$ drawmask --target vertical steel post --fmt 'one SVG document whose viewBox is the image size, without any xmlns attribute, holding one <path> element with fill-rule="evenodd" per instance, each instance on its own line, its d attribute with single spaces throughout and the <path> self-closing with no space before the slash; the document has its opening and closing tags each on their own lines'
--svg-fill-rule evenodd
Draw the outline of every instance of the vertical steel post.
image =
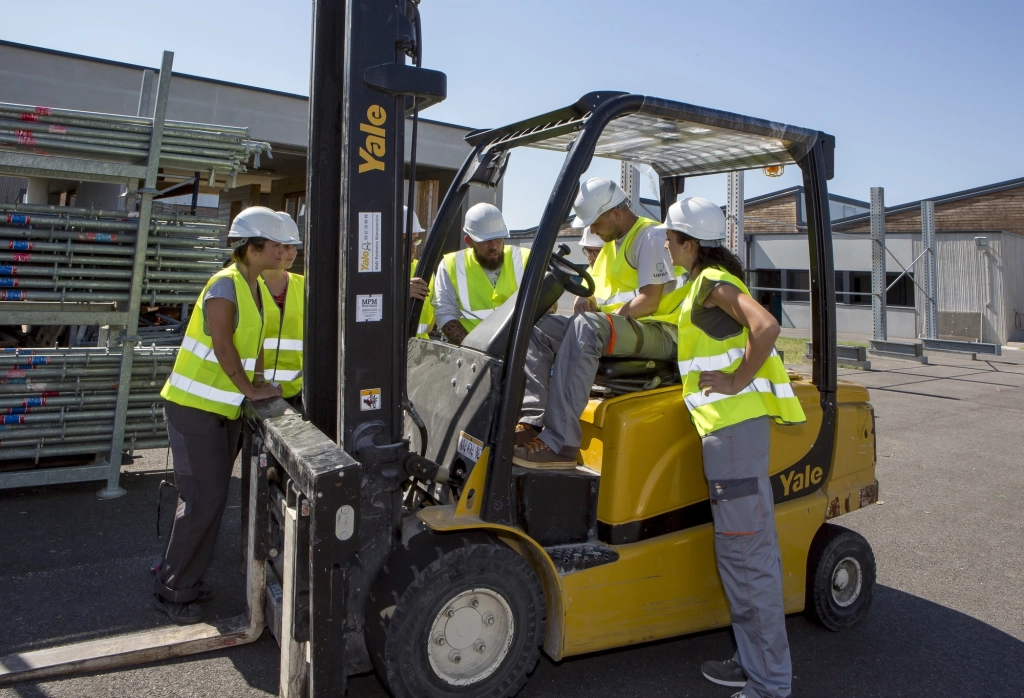
<svg viewBox="0 0 1024 698">
<path fill-rule="evenodd" d="M 149 117 L 152 113 L 152 99 L 153 83 L 155 76 L 154 71 L 150 69 L 144 69 L 142 75 L 137 115 L 143 117 Z"/>
<path fill-rule="evenodd" d="M 339 257 L 342 234 L 339 216 L 341 189 L 341 142 L 344 56 L 346 41 L 346 3 L 342 0 L 315 0 L 313 12 L 309 118 L 309 147 L 307 163 L 307 213 L 305 217 L 306 301 L 303 370 L 304 374 L 303 407 L 305 417 L 333 441 L 338 442 L 337 421 L 338 389 L 337 357 L 338 353 Z"/>
<path fill-rule="evenodd" d="M 150 141 L 146 175 L 140 207 L 127 322 L 122 348 L 122 358 L 118 386 L 117 403 L 109 461 L 109 472 L 106 487 L 97 494 L 101 498 L 117 498 L 127 493 L 119 484 L 121 458 L 135 345 L 138 340 L 137 335 L 140 304 L 147 252 L 148 235 L 159 166 L 160 153 L 173 63 L 173 52 L 164 51 L 157 90 L 157 98 Z"/>
<path fill-rule="evenodd" d="M 924 287 L 926 295 L 925 304 L 925 337 L 929 339 L 938 339 L 937 278 L 937 259 L 934 201 L 922 201 L 921 206 L 922 234 L 922 244 L 924 248 Z"/>
<path fill-rule="evenodd" d="M 727 213 L 726 217 L 727 229 L 727 240 L 729 248 L 739 257 L 746 271 L 747 263 L 746 244 L 744 236 L 744 171 L 736 171 L 728 173 L 727 186 Z"/>
<path fill-rule="evenodd" d="M 630 208 L 635 214 L 639 215 L 641 211 L 640 206 L 640 175 L 639 170 L 632 162 L 622 161 L 620 164 L 620 184 L 630 203 Z"/>
<path fill-rule="evenodd" d="M 885 229 L 884 193 L 883 187 L 871 187 L 870 192 L 870 232 L 872 244 L 872 299 L 873 321 L 873 340 L 887 340 L 886 276 L 886 252 Z"/>
</svg>

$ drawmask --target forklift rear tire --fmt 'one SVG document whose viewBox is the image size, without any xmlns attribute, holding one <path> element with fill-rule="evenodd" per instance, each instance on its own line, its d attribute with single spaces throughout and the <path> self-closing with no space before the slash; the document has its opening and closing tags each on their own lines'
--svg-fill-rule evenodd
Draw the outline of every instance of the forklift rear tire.
<svg viewBox="0 0 1024 698">
<path fill-rule="evenodd" d="M 852 627 L 862 620 L 871 605 L 876 577 L 875 559 L 869 543 L 858 533 L 837 525 L 825 524 L 819 530 L 812 544 L 808 560 L 807 613 L 826 628 L 837 632 Z"/>
<path fill-rule="evenodd" d="M 527 562 L 495 537 L 480 533 L 439 535 L 425 530 L 393 555 L 371 593 L 367 609 L 367 645 L 378 674 L 396 698 L 421 698 L 427 695 L 446 698 L 504 698 L 516 695 L 537 663 L 545 629 L 545 603 L 541 583 Z"/>
</svg>

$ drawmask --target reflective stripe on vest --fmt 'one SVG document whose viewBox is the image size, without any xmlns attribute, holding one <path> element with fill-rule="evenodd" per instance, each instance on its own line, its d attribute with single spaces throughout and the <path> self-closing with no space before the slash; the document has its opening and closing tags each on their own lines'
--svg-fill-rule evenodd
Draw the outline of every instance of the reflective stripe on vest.
<svg viewBox="0 0 1024 698">
<path fill-rule="evenodd" d="M 263 346 L 264 350 L 264 378 L 269 381 L 273 380 L 281 385 L 283 398 L 289 398 L 299 394 L 302 389 L 302 374 L 305 290 L 303 275 L 289 274 L 284 305 L 283 318 L 281 310 L 274 302 L 267 312 L 267 331 Z"/>
<path fill-rule="evenodd" d="M 466 330 L 471 330 L 516 292 L 521 282 L 525 261 L 528 257 L 528 252 L 517 246 L 507 245 L 504 249 L 504 260 L 496 285 L 492 286 L 486 273 L 476 259 L 472 248 L 446 255 L 442 263 L 446 266 L 450 279 L 455 285 L 458 305 L 462 316 L 460 322 Z"/>
<path fill-rule="evenodd" d="M 230 278 L 234 282 L 238 323 L 231 337 L 247 376 L 251 382 L 264 339 L 265 323 L 255 302 L 247 282 L 236 266 L 232 265 L 211 277 L 196 302 L 170 376 L 160 392 L 161 396 L 168 401 L 235 419 L 239 417 L 244 396 L 223 370 L 214 352 L 212 338 L 206 333 L 205 306 L 204 299 L 211 285 L 222 278 Z M 264 310 L 274 302 L 262 279 L 257 279 L 257 287 Z"/>
<path fill-rule="evenodd" d="M 715 393 L 705 395 L 699 386 L 701 372 L 709 371 L 734 372 L 743 360 L 749 334 L 748 328 L 724 339 L 714 339 L 693 322 L 693 310 L 705 302 L 712 282 L 718 281 L 730 284 L 749 296 L 749 290 L 739 278 L 718 268 L 710 268 L 702 271 L 686 288 L 686 293 L 678 313 L 678 363 L 683 385 L 684 398 L 698 432 L 702 436 L 738 423 L 763 416 L 771 416 L 780 424 L 804 423 L 806 417 L 790 382 L 787 371 L 776 351 L 772 352 L 748 385 L 734 395 Z M 717 309 L 709 312 L 725 312 Z"/>
<path fill-rule="evenodd" d="M 428 286 L 428 293 L 422 304 L 416 336 L 423 339 L 430 339 L 428 334 L 434 324 L 434 310 L 433 303 L 436 274 L 431 276 Z M 413 259 L 411 265 L 411 278 L 415 278 L 419 260 Z"/>
</svg>

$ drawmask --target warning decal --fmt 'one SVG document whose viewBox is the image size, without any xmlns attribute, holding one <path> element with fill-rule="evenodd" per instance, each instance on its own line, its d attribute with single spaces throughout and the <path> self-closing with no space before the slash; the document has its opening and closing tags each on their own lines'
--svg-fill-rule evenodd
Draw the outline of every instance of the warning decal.
<svg viewBox="0 0 1024 698">
<path fill-rule="evenodd" d="M 360 390 L 360 411 L 380 410 L 381 406 L 381 390 L 378 388 Z"/>
<path fill-rule="evenodd" d="M 483 442 L 461 430 L 457 447 L 457 452 L 467 458 L 470 462 L 475 464 L 481 457 L 483 450 Z"/>
</svg>

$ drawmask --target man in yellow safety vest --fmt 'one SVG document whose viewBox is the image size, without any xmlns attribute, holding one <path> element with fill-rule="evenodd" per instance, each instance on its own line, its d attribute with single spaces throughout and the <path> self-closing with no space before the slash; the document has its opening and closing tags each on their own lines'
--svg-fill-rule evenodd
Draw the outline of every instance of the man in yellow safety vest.
<svg viewBox="0 0 1024 698">
<path fill-rule="evenodd" d="M 575 201 L 573 227 L 587 228 L 604 243 L 590 270 L 596 286 L 594 297 L 576 299 L 573 317 L 550 315 L 541 318 L 533 329 L 525 366 L 526 386 L 513 456 L 514 464 L 535 468 L 575 468 L 583 433 L 578 420 L 587 404 L 601 356 L 609 356 L 674 361 L 676 357 L 676 316 L 683 297 L 684 271 L 674 268 L 665 247 L 665 235 L 658 222 L 638 215 L 630 209 L 625 192 L 610 179 L 598 177 L 585 181 Z"/>
<path fill-rule="evenodd" d="M 491 204 L 479 203 L 470 208 L 466 215 L 464 226 L 466 249 L 444 255 L 435 275 L 435 291 L 433 305 L 437 324 L 450 343 L 461 344 L 470 331 L 517 291 L 529 252 L 521 247 L 503 244 L 510 234 L 499 209 Z"/>
</svg>

